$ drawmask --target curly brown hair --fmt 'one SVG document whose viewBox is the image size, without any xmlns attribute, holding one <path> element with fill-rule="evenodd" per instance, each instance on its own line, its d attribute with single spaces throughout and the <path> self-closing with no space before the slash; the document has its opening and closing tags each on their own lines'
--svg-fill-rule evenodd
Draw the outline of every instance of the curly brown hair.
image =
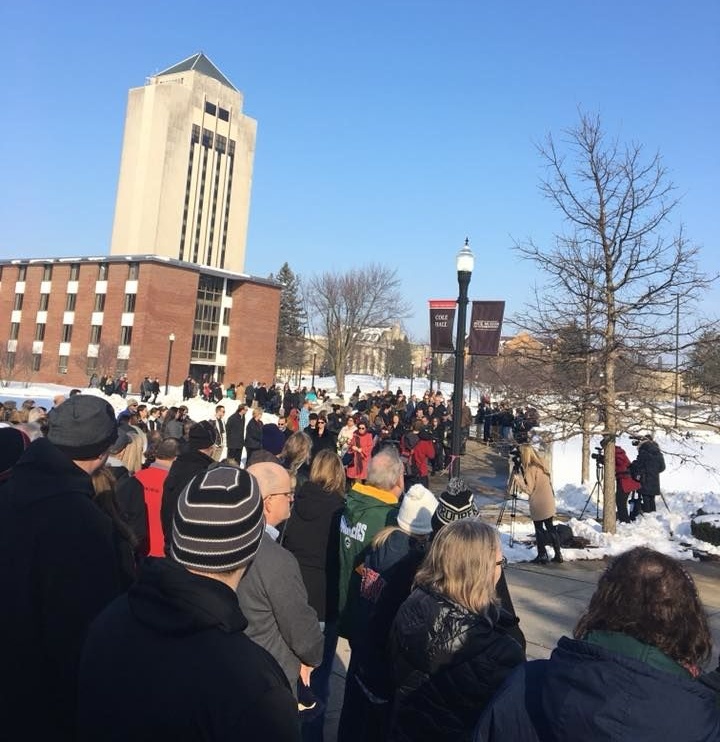
<svg viewBox="0 0 720 742">
<path fill-rule="evenodd" d="M 587 609 L 580 618 L 574 630 L 574 638 L 581 639 L 593 630 L 619 632 L 655 647 L 680 664 L 701 666 L 707 662 L 712 652 L 712 640 L 705 611 L 702 605 L 693 579 L 675 559 L 647 547 L 636 547 L 613 559 L 601 577 Z"/>
</svg>

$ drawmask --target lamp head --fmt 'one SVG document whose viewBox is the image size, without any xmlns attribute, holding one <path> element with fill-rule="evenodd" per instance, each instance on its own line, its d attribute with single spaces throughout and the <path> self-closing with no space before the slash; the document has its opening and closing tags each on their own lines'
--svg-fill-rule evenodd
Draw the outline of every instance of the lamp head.
<svg viewBox="0 0 720 742">
<path fill-rule="evenodd" d="M 175 335 L 174 333 L 170 333 L 169 338 L 169 340 L 171 343 L 175 341 Z"/>
<path fill-rule="evenodd" d="M 469 239 L 466 238 L 464 246 L 458 253 L 456 258 L 457 272 L 472 273 L 474 266 L 474 256 L 469 246 Z"/>
</svg>

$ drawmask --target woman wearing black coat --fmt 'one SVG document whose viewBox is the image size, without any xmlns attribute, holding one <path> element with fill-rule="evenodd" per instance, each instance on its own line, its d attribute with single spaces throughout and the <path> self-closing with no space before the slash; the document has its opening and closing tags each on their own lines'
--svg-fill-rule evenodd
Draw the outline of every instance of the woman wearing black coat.
<svg viewBox="0 0 720 742">
<path fill-rule="evenodd" d="M 643 512 L 652 512 L 656 511 L 655 498 L 661 494 L 659 474 L 665 470 L 665 460 L 657 444 L 649 434 L 640 439 L 637 457 L 630 465 L 629 469 L 632 476 L 641 483 L 639 493 Z"/>
<path fill-rule="evenodd" d="M 478 716 L 513 669 L 525 660 L 524 650 L 511 634 L 516 628 L 516 621 L 496 605 L 495 586 L 500 577 L 503 559 L 497 532 L 490 526 L 476 519 L 464 519 L 445 526 L 434 539 L 427 556 L 415 578 L 415 589 L 401 607 L 393 624 L 390 639 L 395 691 L 391 728 L 388 739 L 394 741 L 432 742 L 470 740 Z"/>
<path fill-rule="evenodd" d="M 344 505 L 345 471 L 335 450 L 321 450 L 316 456 L 310 469 L 309 479 L 299 487 L 291 513 L 284 530 L 282 544 L 296 557 L 308 595 L 308 602 L 316 611 L 325 636 L 322 664 L 311 674 L 311 688 L 316 697 L 326 704 L 329 693 L 329 681 L 337 643 L 337 627 L 339 568 L 339 522 Z M 321 740 L 324 714 L 303 726 L 303 739 L 308 740 Z M 291 437 L 301 436 L 308 437 L 303 432 Z"/>
</svg>

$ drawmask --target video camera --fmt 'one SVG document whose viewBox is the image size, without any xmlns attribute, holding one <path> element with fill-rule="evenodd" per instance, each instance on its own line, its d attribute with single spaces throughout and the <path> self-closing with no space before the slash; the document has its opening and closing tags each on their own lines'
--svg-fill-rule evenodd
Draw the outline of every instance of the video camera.
<svg viewBox="0 0 720 742">
<path fill-rule="evenodd" d="M 643 440 L 639 437 L 632 437 L 631 440 L 631 445 L 637 447 L 639 446 L 642 441 Z"/>
<path fill-rule="evenodd" d="M 596 452 L 591 454 L 591 458 L 595 460 L 597 464 L 602 466 L 605 462 L 605 458 L 602 450 L 602 446 L 595 446 Z"/>
<path fill-rule="evenodd" d="M 509 455 L 512 461 L 513 465 L 512 474 L 523 472 L 522 471 L 522 467 L 520 454 L 520 450 L 517 446 L 510 449 Z"/>
</svg>

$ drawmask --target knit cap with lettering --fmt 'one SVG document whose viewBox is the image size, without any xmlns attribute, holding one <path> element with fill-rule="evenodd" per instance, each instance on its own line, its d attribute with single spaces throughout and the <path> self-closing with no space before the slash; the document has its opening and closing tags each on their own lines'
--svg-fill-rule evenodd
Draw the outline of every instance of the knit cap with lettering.
<svg viewBox="0 0 720 742">
<path fill-rule="evenodd" d="M 198 474 L 184 489 L 179 498 L 173 521 L 171 555 L 174 560 L 189 568 L 212 573 L 231 571 L 249 563 L 257 553 L 265 527 L 262 498 L 256 479 L 246 471 L 233 466 L 216 466 Z"/>
<path fill-rule="evenodd" d="M 445 525 L 455 521 L 478 516 L 479 512 L 475 503 L 472 491 L 466 487 L 464 480 L 458 476 L 449 480 L 447 489 L 438 497 L 438 506 L 432 518 L 433 530 L 436 532 Z"/>
</svg>

